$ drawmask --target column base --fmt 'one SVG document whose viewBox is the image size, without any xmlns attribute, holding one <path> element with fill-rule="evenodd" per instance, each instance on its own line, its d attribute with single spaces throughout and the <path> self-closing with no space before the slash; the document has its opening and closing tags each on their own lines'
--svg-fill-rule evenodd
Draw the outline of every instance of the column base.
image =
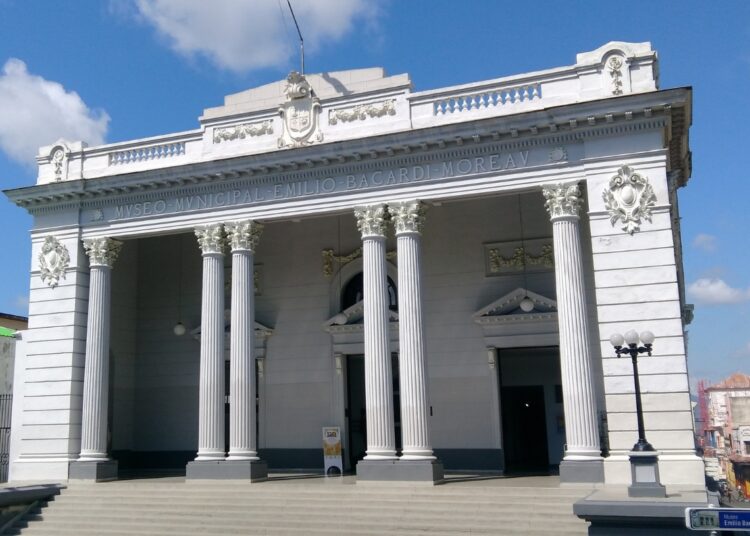
<svg viewBox="0 0 750 536">
<path fill-rule="evenodd" d="M 360 460 L 356 466 L 356 473 L 357 481 L 373 481 L 422 483 L 435 484 L 441 484 L 444 478 L 443 465 L 437 460 L 416 461 L 412 460 Z"/>
<path fill-rule="evenodd" d="M 559 466 L 560 483 L 602 483 L 605 481 L 604 474 L 604 463 L 602 458 L 593 458 L 590 460 L 562 460 Z"/>
<path fill-rule="evenodd" d="M 95 482 L 99 482 L 117 480 L 118 476 L 118 462 L 115 460 L 103 460 L 99 461 L 74 461 L 69 464 L 68 477 L 71 480 L 86 480 Z"/>
<path fill-rule="evenodd" d="M 186 480 L 210 479 L 219 480 L 244 480 L 252 482 L 258 482 L 267 480 L 268 474 L 267 463 L 261 460 L 231 461 L 224 460 L 220 461 L 193 461 L 188 463 L 186 467 Z"/>
</svg>

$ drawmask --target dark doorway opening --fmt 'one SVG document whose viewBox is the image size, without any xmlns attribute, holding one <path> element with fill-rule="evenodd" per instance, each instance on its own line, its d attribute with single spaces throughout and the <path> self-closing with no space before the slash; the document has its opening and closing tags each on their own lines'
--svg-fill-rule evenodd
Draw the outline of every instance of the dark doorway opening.
<svg viewBox="0 0 750 536">
<path fill-rule="evenodd" d="M 344 455 L 350 471 L 354 471 L 357 462 L 365 457 L 367 446 L 366 408 L 365 381 L 365 363 L 363 355 L 347 355 L 346 389 L 347 403 L 346 409 L 347 439 Z M 393 398 L 396 450 L 401 451 L 401 427 L 399 381 L 398 364 L 398 354 L 393 353 L 391 357 L 393 384 Z"/>
<path fill-rule="evenodd" d="M 544 386 L 515 386 L 511 387 L 502 387 L 501 398 L 503 429 L 503 445 L 505 453 L 505 459 L 506 473 L 548 472 L 549 466 L 549 459 L 548 455 L 544 390 Z"/>
</svg>

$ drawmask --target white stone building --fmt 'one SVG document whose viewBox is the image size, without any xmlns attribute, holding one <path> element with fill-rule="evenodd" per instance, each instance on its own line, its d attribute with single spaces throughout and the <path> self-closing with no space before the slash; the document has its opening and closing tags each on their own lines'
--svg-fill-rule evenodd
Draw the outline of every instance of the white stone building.
<svg viewBox="0 0 750 536">
<path fill-rule="evenodd" d="M 690 177 L 691 89 L 659 89 L 657 56 L 648 43 L 612 43 L 577 56 L 574 66 L 414 93 L 408 75 L 387 76 L 380 68 L 302 75 L 225 97 L 224 106 L 206 109 L 196 130 L 96 147 L 65 140 L 40 150 L 38 184 L 5 193 L 34 216 L 29 328 L 24 358 L 17 364 L 11 480 L 112 478 L 119 469 L 186 467 L 188 478 L 263 478 L 266 468 L 322 468 L 321 427 L 338 425 L 342 429 L 345 465 L 363 479 L 438 480 L 444 469 L 520 472 L 560 468 L 562 481 L 630 483 L 628 453 L 637 436 L 630 360 L 616 358 L 607 338 L 614 331 L 651 329 L 656 335 L 655 353 L 640 362 L 647 436 L 660 452 L 661 481 L 668 485 L 703 485 L 703 462 L 695 455 L 684 342 L 684 302 L 677 191 Z"/>
</svg>

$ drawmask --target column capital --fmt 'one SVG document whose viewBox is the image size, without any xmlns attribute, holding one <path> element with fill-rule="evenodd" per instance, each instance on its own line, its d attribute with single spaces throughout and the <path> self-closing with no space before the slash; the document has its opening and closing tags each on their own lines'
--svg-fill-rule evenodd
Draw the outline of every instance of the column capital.
<svg viewBox="0 0 750 536">
<path fill-rule="evenodd" d="M 226 235 L 232 251 L 249 251 L 254 252 L 259 242 L 264 226 L 253 220 L 240 220 L 242 221 L 229 222 L 225 224 Z"/>
<path fill-rule="evenodd" d="M 222 224 L 211 224 L 209 225 L 200 226 L 195 228 L 195 234 L 196 236 L 203 255 L 212 254 L 223 254 L 225 243 L 225 237 Z"/>
<path fill-rule="evenodd" d="M 354 214 L 357 221 L 357 226 L 361 233 L 363 238 L 369 236 L 385 236 L 386 228 L 386 224 L 388 220 L 388 214 L 385 203 L 375 205 L 359 206 L 354 208 Z"/>
<path fill-rule="evenodd" d="M 388 208 L 393 221 L 396 234 L 409 233 L 420 233 L 423 224 L 425 219 L 426 207 L 423 203 L 417 200 L 411 200 L 409 201 L 389 203 Z"/>
<path fill-rule="evenodd" d="M 543 186 L 542 191 L 546 201 L 545 206 L 550 216 L 551 222 L 563 218 L 579 218 L 579 211 L 582 201 L 580 188 L 577 182 L 569 182 L 567 183 L 561 183 L 551 184 Z"/>
<path fill-rule="evenodd" d="M 89 266 L 99 266 L 112 267 L 117 259 L 122 246 L 122 242 L 117 240 L 105 237 L 86 239 L 83 242 L 84 249 L 89 259 Z"/>
</svg>

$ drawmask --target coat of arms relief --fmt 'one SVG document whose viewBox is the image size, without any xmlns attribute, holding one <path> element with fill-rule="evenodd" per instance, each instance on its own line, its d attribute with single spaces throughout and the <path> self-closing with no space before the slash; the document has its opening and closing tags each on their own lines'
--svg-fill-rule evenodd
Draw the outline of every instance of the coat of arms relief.
<svg viewBox="0 0 750 536">
<path fill-rule="evenodd" d="M 296 71 L 292 71 L 287 78 L 287 84 L 284 90 L 287 100 L 279 109 L 282 120 L 282 134 L 278 140 L 278 147 L 283 148 L 291 148 L 305 146 L 323 140 L 319 119 L 321 111 L 321 106 L 319 101 L 313 94 L 312 88 L 304 76 Z"/>
<path fill-rule="evenodd" d="M 61 279 L 65 279 L 65 273 L 70 263 L 70 257 L 67 248 L 53 236 L 47 236 L 42 246 L 38 259 L 41 279 L 45 282 L 52 288 L 56 287 Z"/>
</svg>

